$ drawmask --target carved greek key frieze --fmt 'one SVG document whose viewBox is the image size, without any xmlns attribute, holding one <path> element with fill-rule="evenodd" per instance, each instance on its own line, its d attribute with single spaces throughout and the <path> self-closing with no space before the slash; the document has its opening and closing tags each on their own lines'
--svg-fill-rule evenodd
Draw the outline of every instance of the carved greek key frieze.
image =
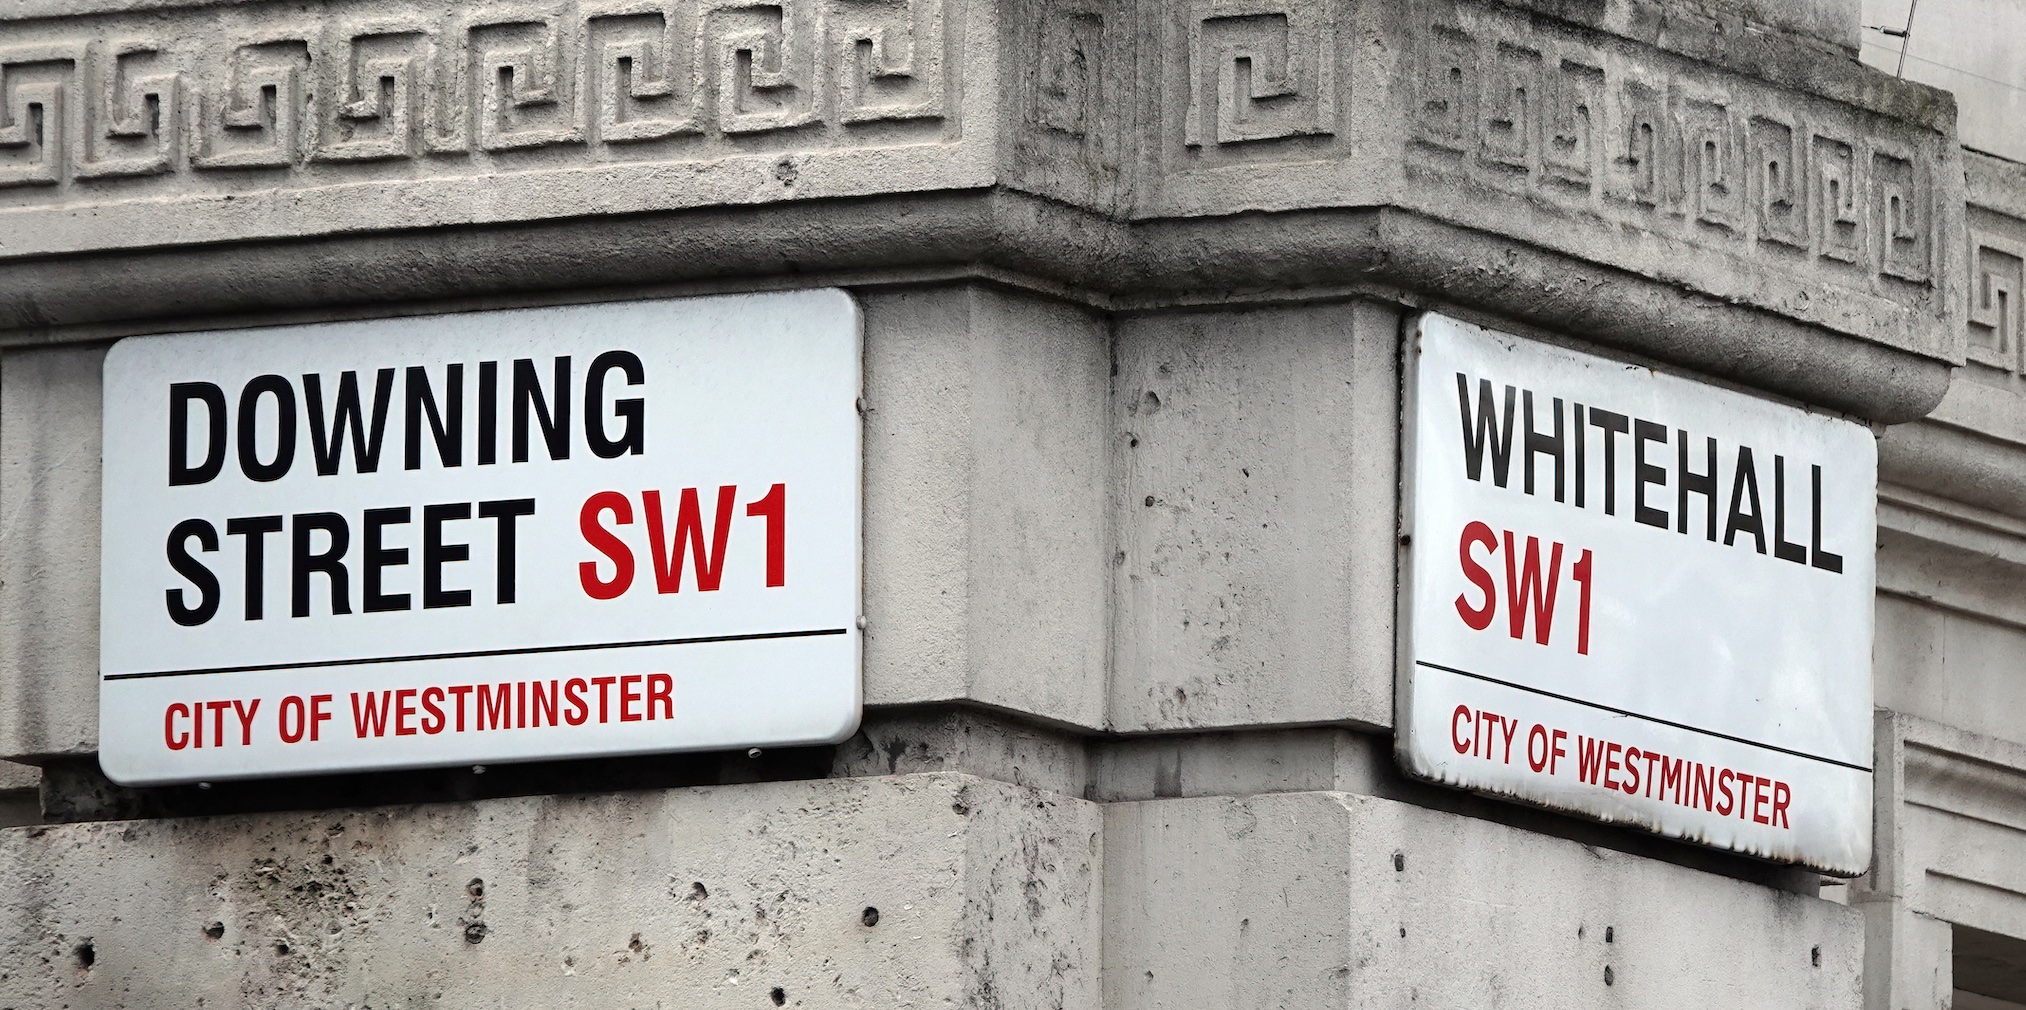
<svg viewBox="0 0 2026 1010">
<path fill-rule="evenodd" d="M 69 85 L 82 54 L 70 49 L 50 48 L 0 53 L 0 186 L 55 185 L 65 177 L 74 158 L 72 135 L 78 132 L 72 120 L 80 115 Z"/>
<path fill-rule="evenodd" d="M 1051 7 L 1034 21 L 1034 51 L 1038 60 L 1027 92 L 1028 120 L 1043 128 L 1077 140 L 1085 139 L 1104 112 L 1100 105 L 1102 75 L 1105 71 L 1104 18 L 1099 11 L 1086 8 L 1066 9 Z"/>
<path fill-rule="evenodd" d="M 843 69 L 838 76 L 840 117 L 846 123 L 936 118 L 944 107 L 944 45 L 943 0 L 850 0 L 839 5 L 831 38 L 833 65 Z"/>
<path fill-rule="evenodd" d="M 310 58 L 308 42 L 283 38 L 245 43 L 233 49 L 221 74 L 198 102 L 200 140 L 191 162 L 199 168 L 238 168 L 287 167 L 300 160 L 304 130 L 301 123 L 307 93 L 306 86 Z"/>
<path fill-rule="evenodd" d="M 702 84 L 690 71 L 693 62 L 685 44 L 696 35 L 694 27 L 655 9 L 635 13 L 615 12 L 591 17 L 586 33 L 586 95 L 594 110 L 589 120 L 590 142 L 624 144 L 702 133 L 704 119 L 701 106 Z"/>
<path fill-rule="evenodd" d="M 2016 373 L 2026 370 L 2026 348 L 2022 348 L 2022 338 L 2026 338 L 2026 242 L 2014 242 L 1994 234 L 1971 231 L 1970 306 L 1968 316 L 1968 356 L 1971 360 Z"/>
<path fill-rule="evenodd" d="M 1946 140 L 1940 134 L 1875 126 L 1871 118 L 1827 102 L 1805 101 L 1751 80 L 1536 29 L 1520 18 L 1435 16 L 1417 28 L 1418 65 L 1410 69 L 1410 165 L 1702 245 L 1761 252 L 1879 282 L 1931 287 L 1936 278 L 1938 210 L 1934 172 Z"/>
<path fill-rule="evenodd" d="M 1337 126 L 1334 2 L 1293 3 L 1288 0 L 1195 0 L 1188 9 L 1186 44 L 1188 100 L 1184 121 L 1184 141 L 1191 148 L 1335 133 Z"/>
<path fill-rule="evenodd" d="M 426 173 L 470 172 L 458 164 L 475 157 L 545 149 L 594 161 L 610 157 L 708 157 L 736 136 L 813 127 L 836 127 L 831 143 L 853 143 L 851 130 L 864 124 L 949 121 L 953 72 L 942 0 L 532 0 L 354 16 L 342 2 L 304 9 L 195 7 L 177 11 L 174 32 L 152 19 L 118 15 L 37 30 L 77 34 L 79 41 L 0 48 L 0 187 L 59 187 L 178 173 L 272 169 L 339 182 L 347 165 L 407 160 Z M 154 26 L 146 36 L 124 30 L 127 21 Z M 886 133 L 864 143 L 894 142 Z"/>
</svg>

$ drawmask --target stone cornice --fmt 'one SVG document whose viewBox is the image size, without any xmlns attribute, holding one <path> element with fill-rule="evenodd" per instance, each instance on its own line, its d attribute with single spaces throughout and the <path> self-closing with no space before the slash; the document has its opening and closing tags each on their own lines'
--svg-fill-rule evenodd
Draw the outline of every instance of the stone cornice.
<svg viewBox="0 0 2026 1010">
<path fill-rule="evenodd" d="M 1871 72 L 1813 42 L 1663 5 L 1614 0 L 1582 15 L 1490 1 L 1194 0 L 1164 5 L 1110 0 L 909 0 L 888 4 L 801 0 L 766 6 L 644 0 L 516 0 L 423 9 L 371 0 L 183 5 L 17 1 L 0 8 L 0 328 L 46 339 L 75 324 L 746 275 L 979 264 L 1138 301 L 1216 290 L 1274 297 L 1316 288 L 1381 286 L 1542 326 L 1875 420 L 1902 420 L 1930 410 L 1963 352 L 1962 173 L 1947 95 Z"/>
</svg>

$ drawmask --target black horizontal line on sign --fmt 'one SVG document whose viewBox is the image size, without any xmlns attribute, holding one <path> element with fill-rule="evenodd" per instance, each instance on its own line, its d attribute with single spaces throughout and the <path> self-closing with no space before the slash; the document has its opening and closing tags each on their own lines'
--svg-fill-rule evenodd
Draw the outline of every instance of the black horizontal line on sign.
<svg viewBox="0 0 2026 1010">
<path fill-rule="evenodd" d="M 1452 667 L 1416 659 L 1417 665 L 1603 711 L 1775 752 L 1868 773 L 1872 771 L 1871 767 L 1786 748 L 1652 716 Z"/>
<path fill-rule="evenodd" d="M 829 628 L 606 643 L 548 646 L 300 662 L 122 673 L 104 675 L 103 681 L 217 674 L 324 668 L 408 662 L 498 657 L 663 646 L 674 646 L 845 635 L 848 628 Z"/>
</svg>

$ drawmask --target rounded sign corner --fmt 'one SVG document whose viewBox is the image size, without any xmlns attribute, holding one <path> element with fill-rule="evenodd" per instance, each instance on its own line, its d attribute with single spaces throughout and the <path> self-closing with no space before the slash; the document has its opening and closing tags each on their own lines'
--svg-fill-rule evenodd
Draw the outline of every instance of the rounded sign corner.
<svg viewBox="0 0 2026 1010">
<path fill-rule="evenodd" d="M 863 719 L 863 704 L 854 701 L 848 714 L 837 726 L 835 730 L 817 737 L 817 742 L 822 745 L 837 745 L 849 740 L 858 733 Z"/>
<path fill-rule="evenodd" d="M 113 751 L 101 750 L 97 756 L 99 767 L 106 778 L 115 784 L 124 787 L 138 787 L 162 785 L 172 781 L 150 775 L 146 768 L 130 767 L 124 763 L 124 756 Z"/>
</svg>

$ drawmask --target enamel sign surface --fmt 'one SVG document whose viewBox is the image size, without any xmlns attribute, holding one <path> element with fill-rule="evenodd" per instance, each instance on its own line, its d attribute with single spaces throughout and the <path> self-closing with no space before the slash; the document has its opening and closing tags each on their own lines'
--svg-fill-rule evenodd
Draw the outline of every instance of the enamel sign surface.
<svg viewBox="0 0 2026 1010">
<path fill-rule="evenodd" d="M 488 312 L 124 339 L 105 361 L 101 630 L 101 762 L 110 778 L 130 784 L 839 741 L 855 730 L 860 708 L 860 324 L 856 305 L 840 290 Z"/>
<path fill-rule="evenodd" d="M 1397 699 L 1399 761 L 1413 775 L 1839 874 L 1864 871 L 1870 846 L 1876 444 L 1866 427 L 1685 379 L 1428 314 L 1410 336 L 1403 645 Z"/>
</svg>

